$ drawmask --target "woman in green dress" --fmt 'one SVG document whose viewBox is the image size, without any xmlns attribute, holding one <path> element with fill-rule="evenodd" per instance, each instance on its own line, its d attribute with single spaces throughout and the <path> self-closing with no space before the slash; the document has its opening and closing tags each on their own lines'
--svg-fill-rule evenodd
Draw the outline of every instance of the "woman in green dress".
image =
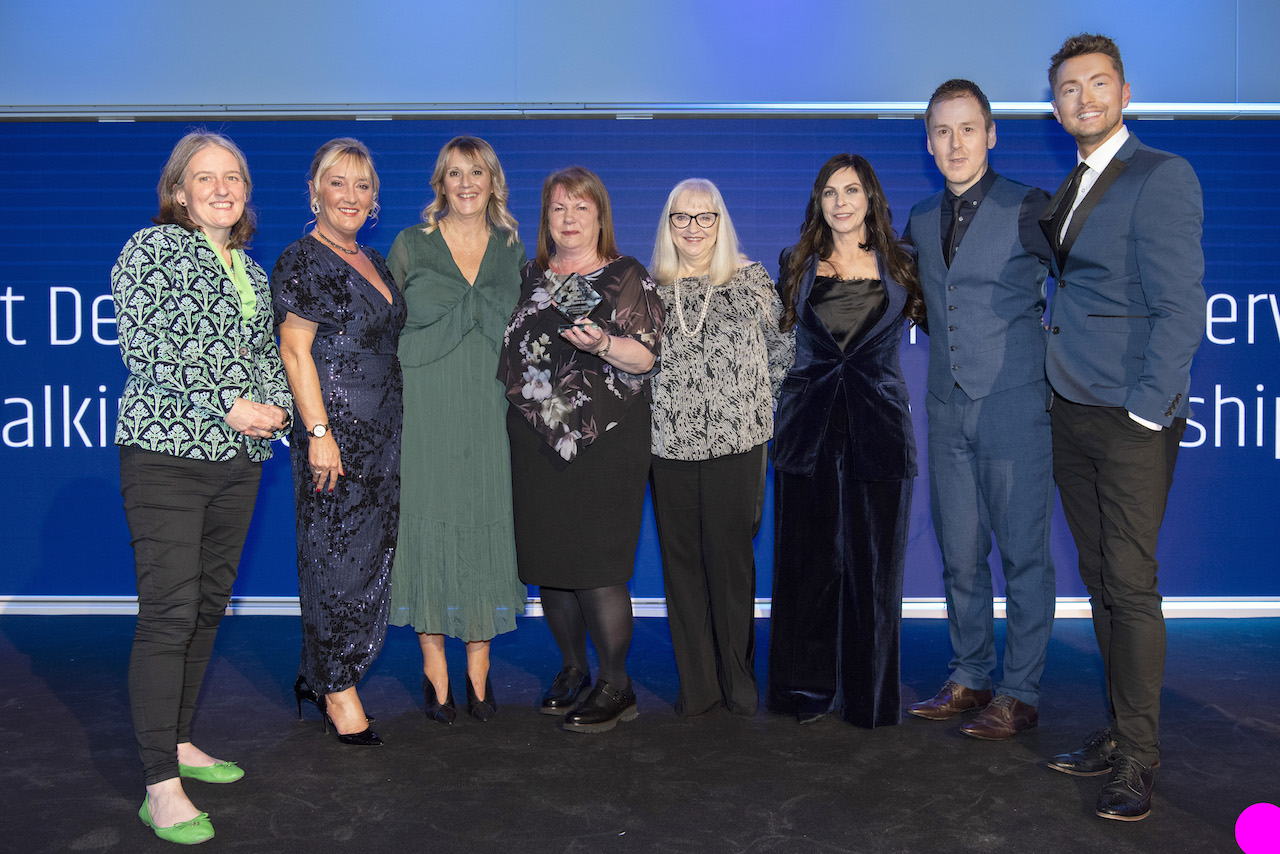
<svg viewBox="0 0 1280 854">
<path fill-rule="evenodd" d="M 447 725 L 456 717 L 445 652 L 446 635 L 465 641 L 467 661 L 467 712 L 485 722 L 496 712 L 489 672 L 490 639 L 516 628 L 515 616 L 523 612 L 528 589 L 517 579 L 504 387 L 494 378 L 504 330 L 518 297 L 525 250 L 517 235 L 517 223 L 507 208 L 508 186 L 493 148 L 480 138 L 454 138 L 439 152 L 431 182 L 435 197 L 424 211 L 425 224 L 407 228 L 396 237 L 388 257 L 389 267 L 405 298 L 409 315 L 400 339 L 399 354 L 404 376 L 401 519 L 392 577 L 391 624 L 414 626 L 423 654 L 425 714 Z"/>
</svg>

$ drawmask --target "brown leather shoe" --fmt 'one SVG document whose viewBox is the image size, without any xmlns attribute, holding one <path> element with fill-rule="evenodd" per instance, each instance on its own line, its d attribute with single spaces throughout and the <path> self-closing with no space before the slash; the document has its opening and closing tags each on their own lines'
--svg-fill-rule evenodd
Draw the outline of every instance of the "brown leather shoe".
<svg viewBox="0 0 1280 854">
<path fill-rule="evenodd" d="M 982 708 L 991 701 L 992 694 L 991 690 L 980 690 L 968 688 L 949 679 L 933 698 L 911 705 L 907 711 L 915 716 L 931 720 L 946 720 L 966 711 Z"/>
<path fill-rule="evenodd" d="M 1009 695 L 1002 694 L 998 696 L 973 720 L 961 726 L 961 731 L 968 736 L 984 740 L 1004 740 L 1012 737 L 1021 731 L 1035 727 L 1038 722 L 1038 709 Z"/>
</svg>

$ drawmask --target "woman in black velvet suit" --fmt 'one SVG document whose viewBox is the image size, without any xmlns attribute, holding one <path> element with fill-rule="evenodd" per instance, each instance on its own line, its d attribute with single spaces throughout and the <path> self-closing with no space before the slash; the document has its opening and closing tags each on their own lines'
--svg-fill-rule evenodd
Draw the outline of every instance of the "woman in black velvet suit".
<svg viewBox="0 0 1280 854">
<path fill-rule="evenodd" d="M 882 188 L 869 163 L 862 156 L 841 154 L 826 162 L 815 181 L 798 244 L 782 252 L 779 282 L 784 311 L 780 328 L 796 332 L 796 361 L 783 383 L 771 453 L 775 472 L 775 553 L 767 705 L 775 713 L 794 714 L 804 724 L 835 711 L 847 722 L 868 728 L 899 722 L 899 660 L 902 583 L 913 479 L 917 472 L 907 390 L 897 355 L 906 321 L 922 322 L 924 310 L 914 259 L 896 236 Z"/>
</svg>

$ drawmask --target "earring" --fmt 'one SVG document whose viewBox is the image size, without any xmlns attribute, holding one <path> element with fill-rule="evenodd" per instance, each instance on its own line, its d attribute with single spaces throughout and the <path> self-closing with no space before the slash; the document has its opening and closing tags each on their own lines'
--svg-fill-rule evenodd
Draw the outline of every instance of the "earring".
<svg viewBox="0 0 1280 854">
<path fill-rule="evenodd" d="M 317 214 L 321 211 L 317 200 L 313 199 L 311 202 L 310 209 L 313 214 Z"/>
</svg>

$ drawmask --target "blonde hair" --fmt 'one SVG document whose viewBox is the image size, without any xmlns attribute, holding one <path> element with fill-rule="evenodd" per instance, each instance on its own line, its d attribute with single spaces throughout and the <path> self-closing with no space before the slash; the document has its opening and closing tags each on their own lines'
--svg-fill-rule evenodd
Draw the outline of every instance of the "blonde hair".
<svg viewBox="0 0 1280 854">
<path fill-rule="evenodd" d="M 718 230 L 716 243 L 710 260 L 709 279 L 711 285 L 725 284 L 742 264 L 739 240 L 721 194 L 714 182 L 701 178 L 689 178 L 678 183 L 670 193 L 661 213 L 651 262 L 648 268 L 650 274 L 659 285 L 667 285 L 677 279 L 680 261 L 671 231 L 669 217 L 678 198 L 684 193 L 701 196 L 709 200 L 711 210 L 718 214 Z"/>
<path fill-rule="evenodd" d="M 482 165 L 490 175 L 491 193 L 486 209 L 486 216 L 489 223 L 507 234 L 506 245 L 512 246 L 518 238 L 518 223 L 508 208 L 509 188 L 502 167 L 492 146 L 483 139 L 470 136 L 458 136 L 447 143 L 439 152 L 431 180 L 431 187 L 436 197 L 422 210 L 422 218 L 426 225 L 426 234 L 438 228 L 440 218 L 448 215 L 448 200 L 443 186 L 450 156 L 455 151 L 474 163 Z"/>
<path fill-rule="evenodd" d="M 315 155 L 311 164 L 308 189 L 310 202 L 313 206 L 318 200 L 318 183 L 325 173 L 344 159 L 350 158 L 356 168 L 365 171 L 372 186 L 372 204 L 367 216 L 371 219 L 376 219 L 381 206 L 378 200 L 380 184 L 369 149 L 361 142 L 352 138 L 336 138 L 322 145 Z"/>
</svg>

